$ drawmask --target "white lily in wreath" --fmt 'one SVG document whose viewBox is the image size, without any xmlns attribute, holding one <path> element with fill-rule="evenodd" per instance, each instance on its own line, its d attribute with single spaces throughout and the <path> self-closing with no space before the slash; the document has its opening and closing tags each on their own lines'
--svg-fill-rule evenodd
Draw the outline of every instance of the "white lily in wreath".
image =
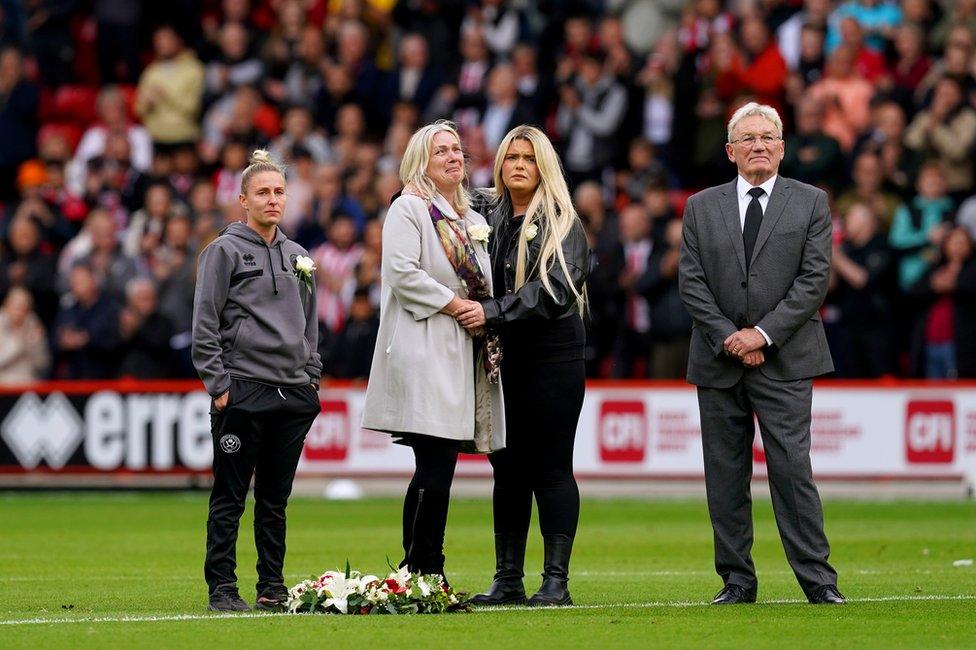
<svg viewBox="0 0 976 650">
<path fill-rule="evenodd" d="M 480 242 L 487 245 L 492 230 L 491 226 L 484 224 L 476 224 L 468 227 L 467 231 L 471 239 L 474 241 Z"/>
<path fill-rule="evenodd" d="M 313 291 L 313 275 L 316 268 L 313 260 L 307 256 L 299 256 L 295 259 L 294 266 L 294 272 L 298 281 L 302 282 L 310 293 Z"/>
</svg>

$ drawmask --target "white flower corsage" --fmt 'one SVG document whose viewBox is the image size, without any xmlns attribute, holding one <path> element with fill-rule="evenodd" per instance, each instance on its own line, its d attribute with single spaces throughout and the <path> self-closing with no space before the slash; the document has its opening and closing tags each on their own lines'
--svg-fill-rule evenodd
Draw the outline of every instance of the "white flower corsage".
<svg viewBox="0 0 976 650">
<path fill-rule="evenodd" d="M 298 280 L 304 283 L 310 293 L 313 289 L 313 274 L 316 269 L 314 262 L 310 257 L 304 256 L 299 256 L 295 259 L 294 266 L 294 272 Z"/>
<path fill-rule="evenodd" d="M 468 227 L 467 231 L 472 240 L 480 242 L 484 244 L 488 243 L 490 234 L 492 229 L 488 224 L 476 224 Z"/>
<path fill-rule="evenodd" d="M 538 226 L 535 224 L 530 224 L 524 228 L 524 236 L 527 242 L 531 241 L 537 236 L 538 232 Z"/>
</svg>

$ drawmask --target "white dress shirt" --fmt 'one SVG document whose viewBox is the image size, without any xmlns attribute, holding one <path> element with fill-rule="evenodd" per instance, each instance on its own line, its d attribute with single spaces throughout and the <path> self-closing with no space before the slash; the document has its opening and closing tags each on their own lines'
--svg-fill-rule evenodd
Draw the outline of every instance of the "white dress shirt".
<svg viewBox="0 0 976 650">
<path fill-rule="evenodd" d="M 738 200 L 740 229 L 744 230 L 746 211 L 753 197 L 748 193 L 754 186 L 740 175 L 737 178 L 736 192 Z M 771 193 L 779 175 L 773 175 L 772 177 L 757 187 L 761 187 L 765 193 L 757 199 L 764 214 L 768 205 Z M 772 346 L 772 339 L 759 327 L 755 325 L 755 329 L 760 332 L 768 345 Z"/>
</svg>

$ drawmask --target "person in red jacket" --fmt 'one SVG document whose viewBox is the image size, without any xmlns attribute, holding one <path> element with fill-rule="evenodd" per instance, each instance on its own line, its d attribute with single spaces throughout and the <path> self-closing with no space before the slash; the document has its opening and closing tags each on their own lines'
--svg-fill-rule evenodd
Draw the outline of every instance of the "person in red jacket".
<svg viewBox="0 0 976 650">
<path fill-rule="evenodd" d="M 754 17 L 743 20 L 739 32 L 745 58 L 742 62 L 734 61 L 733 65 L 718 75 L 716 86 L 719 96 L 731 100 L 742 94 L 752 94 L 757 102 L 781 109 L 788 69 L 775 41 L 771 38 L 768 28 L 760 18 Z"/>
</svg>

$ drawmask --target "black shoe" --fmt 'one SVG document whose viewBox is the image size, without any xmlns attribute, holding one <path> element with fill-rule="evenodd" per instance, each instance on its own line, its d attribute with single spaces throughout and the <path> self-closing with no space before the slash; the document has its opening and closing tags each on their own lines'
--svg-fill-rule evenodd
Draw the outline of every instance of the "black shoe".
<svg viewBox="0 0 976 650">
<path fill-rule="evenodd" d="M 278 612 L 282 612 L 286 611 L 288 599 L 288 592 L 283 587 L 279 589 L 270 589 L 259 594 L 255 602 L 255 609 L 265 611 Z"/>
<path fill-rule="evenodd" d="M 564 606 L 573 604 L 568 588 L 568 569 L 573 543 L 573 537 L 563 534 L 544 535 L 544 564 L 543 583 L 539 590 L 528 600 L 527 605 L 531 607 Z"/>
<path fill-rule="evenodd" d="M 250 610 L 249 606 L 240 596 L 237 588 L 232 586 L 223 586 L 216 589 L 209 597 L 209 610 L 220 612 L 242 612 Z"/>
<path fill-rule="evenodd" d="M 526 542 L 526 536 L 521 534 L 505 534 L 495 534 L 496 571 L 493 581 L 486 592 L 477 594 L 467 601 L 472 605 L 477 606 L 522 605 L 527 601 L 522 579 L 524 575 L 523 571 Z"/>
<path fill-rule="evenodd" d="M 809 597 L 810 604 L 832 604 L 837 605 L 846 603 L 845 597 L 840 593 L 835 585 L 827 584 L 829 585 L 822 585 L 816 588 Z"/>
<path fill-rule="evenodd" d="M 718 593 L 712 601 L 713 605 L 729 605 L 736 604 L 755 603 L 757 594 L 755 589 L 749 590 L 739 585 L 733 584 L 728 584 Z"/>
</svg>

